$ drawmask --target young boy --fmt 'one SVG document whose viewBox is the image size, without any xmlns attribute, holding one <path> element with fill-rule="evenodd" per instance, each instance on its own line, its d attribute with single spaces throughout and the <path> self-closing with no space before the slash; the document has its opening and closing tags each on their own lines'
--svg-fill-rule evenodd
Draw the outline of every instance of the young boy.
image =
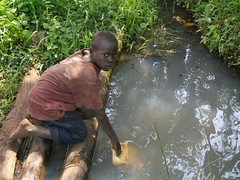
<svg viewBox="0 0 240 180">
<path fill-rule="evenodd" d="M 118 43 L 116 39 L 111 33 L 104 31 L 100 31 L 93 36 L 90 49 L 85 49 L 78 51 L 64 60 L 46 70 L 35 85 L 31 90 L 28 96 L 28 113 L 33 121 L 33 125 L 28 119 L 23 119 L 15 131 L 10 136 L 10 141 L 20 138 L 24 138 L 30 136 L 34 136 L 53 140 L 56 144 L 63 145 L 67 145 L 84 141 L 87 135 L 87 130 L 83 121 L 85 119 L 96 117 L 100 126 L 110 138 L 112 146 L 115 150 L 118 157 L 121 153 L 121 147 L 118 138 L 109 121 L 104 109 L 100 89 L 100 85 L 99 74 L 101 70 L 107 71 L 114 67 L 117 60 Z"/>
</svg>

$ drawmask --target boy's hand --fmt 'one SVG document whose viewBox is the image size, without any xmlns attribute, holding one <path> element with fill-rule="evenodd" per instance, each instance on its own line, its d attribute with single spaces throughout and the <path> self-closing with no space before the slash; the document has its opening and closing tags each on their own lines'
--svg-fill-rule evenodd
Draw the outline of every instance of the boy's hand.
<svg viewBox="0 0 240 180">
<path fill-rule="evenodd" d="M 122 152 L 120 143 L 119 142 L 119 141 L 115 142 L 112 142 L 112 147 L 116 152 L 116 156 L 119 157 L 120 156 Z"/>
</svg>

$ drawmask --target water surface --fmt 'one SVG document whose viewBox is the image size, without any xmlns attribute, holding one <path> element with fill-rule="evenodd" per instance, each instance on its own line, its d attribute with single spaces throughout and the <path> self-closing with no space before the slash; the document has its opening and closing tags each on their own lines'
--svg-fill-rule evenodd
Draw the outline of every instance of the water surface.
<svg viewBox="0 0 240 180">
<path fill-rule="evenodd" d="M 181 42 L 177 48 L 177 52 L 167 59 L 156 56 L 148 57 L 144 59 L 138 58 L 130 57 L 131 61 L 121 64 L 113 73 L 110 84 L 110 92 L 106 110 L 112 124 L 121 141 L 127 142 L 136 148 L 139 154 L 139 162 L 136 167 L 125 168 L 112 166 L 110 143 L 109 139 L 104 132 L 100 131 L 95 152 L 92 168 L 89 176 L 89 180 L 124 179 L 128 180 L 142 179 L 146 180 L 163 179 L 240 179 L 240 88 L 239 77 L 233 76 L 229 69 L 223 66 L 219 59 L 213 55 L 205 48 L 199 45 L 199 38 L 193 34 L 182 34 L 182 38 Z M 183 29 L 180 31 L 185 33 Z"/>
</svg>

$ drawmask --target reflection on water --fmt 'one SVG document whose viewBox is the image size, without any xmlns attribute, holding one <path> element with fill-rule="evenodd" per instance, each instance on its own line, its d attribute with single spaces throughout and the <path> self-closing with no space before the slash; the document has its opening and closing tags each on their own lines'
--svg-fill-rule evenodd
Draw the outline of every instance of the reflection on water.
<svg viewBox="0 0 240 180">
<path fill-rule="evenodd" d="M 123 167 L 114 167 L 112 164 L 110 142 L 108 137 L 104 133 L 100 131 L 93 163 L 89 179 L 132 179 L 218 179 L 240 179 L 240 173 L 240 87 L 239 78 L 234 77 L 229 74 L 228 70 L 221 65 L 216 58 L 211 55 L 204 49 L 197 48 L 196 42 L 192 41 L 186 43 L 182 43 L 177 53 L 165 61 L 160 57 L 150 57 L 146 59 L 134 59 L 121 65 L 118 70 L 113 73 L 110 85 L 110 92 L 107 107 L 107 113 L 113 126 L 121 140 L 132 144 L 138 150 L 141 167 L 137 169 L 134 166 L 127 169 Z"/>
</svg>

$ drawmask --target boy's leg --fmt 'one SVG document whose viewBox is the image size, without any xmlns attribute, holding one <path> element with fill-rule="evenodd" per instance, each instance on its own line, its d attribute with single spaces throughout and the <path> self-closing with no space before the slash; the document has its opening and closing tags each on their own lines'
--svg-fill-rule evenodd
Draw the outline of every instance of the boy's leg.
<svg viewBox="0 0 240 180">
<path fill-rule="evenodd" d="M 81 116 L 81 114 L 76 111 L 68 111 L 70 112 L 65 112 L 65 114 L 63 118 L 59 120 L 51 121 L 47 121 L 43 122 L 49 127 L 53 141 L 57 144 L 61 146 L 66 146 L 72 144 L 81 142 L 85 140 L 87 136 L 87 130 L 84 122 Z"/>
<path fill-rule="evenodd" d="M 39 137 L 47 139 L 52 139 L 49 129 L 43 126 L 42 127 L 42 122 L 37 120 L 33 120 L 33 124 L 27 119 L 23 119 L 20 123 L 16 130 L 10 135 L 9 140 L 12 141 L 21 138 L 25 138 L 31 136 Z"/>
</svg>

